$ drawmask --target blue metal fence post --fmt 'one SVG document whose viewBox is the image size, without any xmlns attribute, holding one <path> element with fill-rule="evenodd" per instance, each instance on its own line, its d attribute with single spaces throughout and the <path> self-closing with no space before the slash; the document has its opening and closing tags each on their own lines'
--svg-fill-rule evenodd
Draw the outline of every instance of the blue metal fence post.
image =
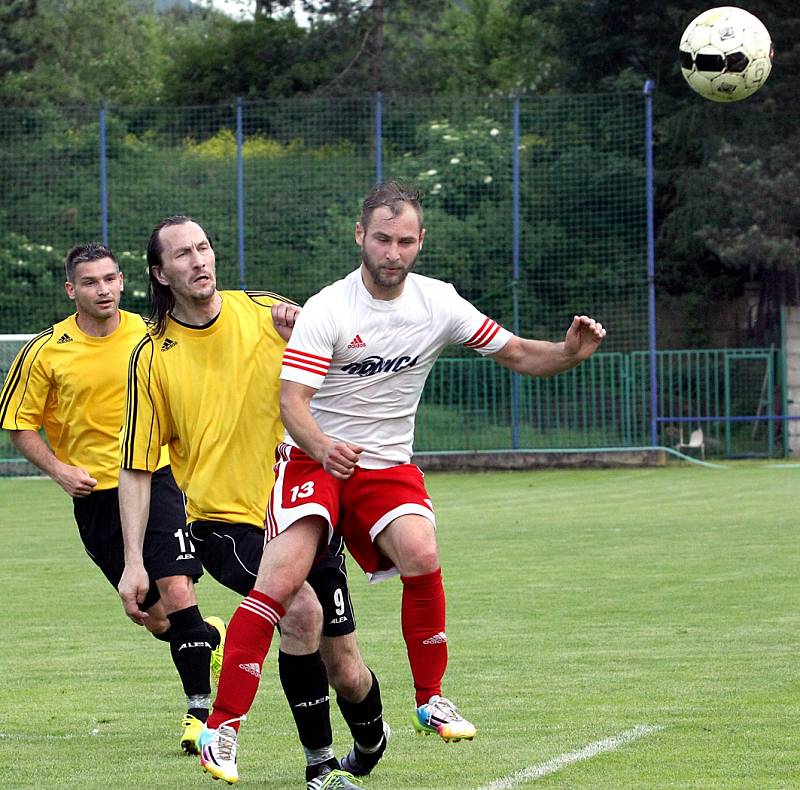
<svg viewBox="0 0 800 790">
<path fill-rule="evenodd" d="M 382 156 L 382 92 L 376 92 L 375 107 L 375 162 L 376 184 L 381 184 L 383 179 Z"/>
<path fill-rule="evenodd" d="M 101 238 L 104 245 L 108 246 L 109 242 L 108 221 L 108 200 L 107 177 L 107 149 L 106 126 L 106 109 L 104 99 L 101 99 L 99 106 L 99 153 L 100 175 L 101 205 Z"/>
<path fill-rule="evenodd" d="M 244 181 L 243 158 L 243 108 L 241 96 L 236 98 L 236 140 L 237 182 L 236 186 L 237 194 L 238 255 L 239 287 L 243 291 L 246 287 L 244 219 Z"/>
<path fill-rule="evenodd" d="M 520 141 L 520 100 L 518 94 L 514 98 L 512 115 L 513 133 L 512 182 L 513 242 L 512 250 L 513 268 L 512 288 L 514 333 L 519 336 L 520 330 L 519 287 L 520 265 L 520 197 L 519 191 L 520 171 L 519 155 Z M 519 373 L 512 373 L 511 384 L 511 405 L 512 449 L 518 449 L 520 445 L 520 437 L 521 379 Z"/>
<path fill-rule="evenodd" d="M 643 90 L 645 101 L 646 202 L 647 210 L 647 270 L 648 292 L 649 359 L 650 375 L 649 380 L 650 390 L 650 446 L 658 446 L 658 395 L 655 285 L 654 220 L 653 148 L 653 103 L 654 81 L 646 80 Z"/>
</svg>

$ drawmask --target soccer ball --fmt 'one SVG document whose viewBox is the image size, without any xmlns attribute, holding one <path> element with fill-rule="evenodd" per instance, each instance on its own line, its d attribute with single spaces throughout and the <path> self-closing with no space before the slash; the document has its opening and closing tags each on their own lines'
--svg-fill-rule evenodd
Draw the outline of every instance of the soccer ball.
<svg viewBox="0 0 800 790">
<path fill-rule="evenodd" d="M 718 7 L 706 11 L 693 20 L 682 34 L 679 50 L 681 71 L 688 84 L 703 97 L 719 102 L 739 101 L 751 95 L 763 85 L 772 70 L 773 48 L 769 33 L 761 21 L 751 13 L 736 7 Z"/>
</svg>

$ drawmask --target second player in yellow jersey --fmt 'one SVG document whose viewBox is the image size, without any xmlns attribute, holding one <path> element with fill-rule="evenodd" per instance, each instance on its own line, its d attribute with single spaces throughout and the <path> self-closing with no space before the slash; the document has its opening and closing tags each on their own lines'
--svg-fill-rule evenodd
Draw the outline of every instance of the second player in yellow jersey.
<svg viewBox="0 0 800 790">
<path fill-rule="evenodd" d="M 65 291 L 76 307 L 75 314 L 49 327 L 26 344 L 11 367 L 0 398 L 0 425 L 9 432 L 12 443 L 27 459 L 59 484 L 73 499 L 73 510 L 80 537 L 87 553 L 113 586 L 117 585 L 125 568 L 118 495 L 119 461 L 119 430 L 123 417 L 128 366 L 131 351 L 147 331 L 142 317 L 119 309 L 124 277 L 112 252 L 102 244 L 90 244 L 74 247 L 67 255 Z M 193 583 L 202 573 L 202 567 L 189 549 L 182 496 L 167 465 L 167 455 L 158 444 L 154 449 L 155 469 L 148 493 L 154 505 L 143 536 L 144 565 L 151 587 L 140 603 L 146 613 L 143 623 L 157 638 L 168 643 L 188 700 L 180 746 L 186 751 L 197 752 L 196 738 L 207 716 L 210 698 L 209 668 L 213 650 L 219 652 L 224 625 L 217 617 L 212 625 L 204 621 L 196 604 Z M 38 434 L 43 426 L 47 441 Z"/>
<path fill-rule="evenodd" d="M 119 472 L 119 432 L 124 410 L 126 374 L 131 352 L 146 330 L 144 320 L 138 315 L 119 309 L 119 323 L 112 333 L 101 336 L 86 334 L 78 324 L 77 315 L 72 315 L 37 335 L 23 347 L 10 369 L 0 400 L 0 417 L 2 428 L 12 431 L 44 429 L 49 444 L 56 458 L 64 464 L 83 468 L 97 481 L 94 491 L 117 487 Z M 157 467 L 165 462 L 157 452 Z"/>
<path fill-rule="evenodd" d="M 298 309 L 270 293 L 216 290 L 215 256 L 209 236 L 192 218 L 180 216 L 167 218 L 154 229 L 147 247 L 153 326 L 152 334 L 135 349 L 132 359 L 122 442 L 120 497 L 127 565 L 118 589 L 129 616 L 139 618 L 138 602 L 148 589 L 139 548 L 148 509 L 148 481 L 157 459 L 157 445 L 167 442 L 176 477 L 187 494 L 191 538 L 199 559 L 213 577 L 246 597 L 230 621 L 234 632 L 253 608 L 264 614 L 263 606 L 252 600 L 255 575 L 264 549 L 263 521 L 272 484 L 275 449 L 284 434 L 279 416 L 278 377 L 284 347 Z M 306 785 L 309 790 L 355 790 L 352 774 L 368 774 L 381 758 L 387 741 L 378 681 L 363 662 L 358 646 L 340 539 L 321 558 L 285 612 L 276 613 L 281 623 L 281 645 L 277 663 L 281 682 L 293 715 L 306 759 Z M 234 748 L 217 754 L 210 728 L 201 735 L 201 763 L 213 776 L 232 783 L 238 780 Z M 344 771 L 335 757 L 329 714 L 329 680 L 355 742 Z M 240 681 L 249 683 L 260 663 L 241 665 L 236 655 L 225 654 L 224 665 L 231 663 Z M 225 722 L 220 731 L 233 733 L 239 721 Z"/>
</svg>

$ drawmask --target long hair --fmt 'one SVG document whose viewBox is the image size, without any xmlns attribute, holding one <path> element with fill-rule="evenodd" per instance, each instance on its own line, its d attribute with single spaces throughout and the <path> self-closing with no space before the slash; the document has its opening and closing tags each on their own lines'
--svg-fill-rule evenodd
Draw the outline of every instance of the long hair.
<svg viewBox="0 0 800 790">
<path fill-rule="evenodd" d="M 421 196 L 418 189 L 397 181 L 388 181 L 376 186 L 363 201 L 360 223 L 363 228 L 367 228 L 373 212 L 378 208 L 383 206 L 390 210 L 392 217 L 396 216 L 402 209 L 403 204 L 408 204 L 416 211 L 421 229 L 423 225 L 423 213 L 421 205 Z"/>
<path fill-rule="evenodd" d="M 68 253 L 65 262 L 65 274 L 68 282 L 74 283 L 76 267 L 81 263 L 94 261 L 108 258 L 113 261 L 119 271 L 119 264 L 113 252 L 106 246 L 98 242 L 92 242 L 85 244 L 80 244 L 72 247 Z"/>
<path fill-rule="evenodd" d="M 157 280 L 153 271 L 154 267 L 161 266 L 163 249 L 160 238 L 160 231 L 167 227 L 193 222 L 201 228 L 213 251 L 213 245 L 207 232 L 197 221 L 187 215 L 175 215 L 165 219 L 156 225 L 152 232 L 147 245 L 148 283 L 150 310 L 149 320 L 157 338 L 165 334 L 168 317 L 175 305 L 175 298 L 169 286 L 164 285 Z"/>
</svg>

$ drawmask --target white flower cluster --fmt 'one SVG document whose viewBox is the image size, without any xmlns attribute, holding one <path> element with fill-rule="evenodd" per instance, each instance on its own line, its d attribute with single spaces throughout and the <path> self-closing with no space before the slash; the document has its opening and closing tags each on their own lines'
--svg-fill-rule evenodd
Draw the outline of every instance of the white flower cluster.
<svg viewBox="0 0 800 790">
<path fill-rule="evenodd" d="M 429 123 L 428 130 L 436 134 L 431 135 L 445 144 L 445 149 L 449 148 L 452 152 L 447 160 L 449 166 L 455 167 L 462 166 L 471 166 L 473 170 L 482 166 L 483 162 L 473 154 L 467 155 L 467 148 L 455 147 L 464 141 L 480 144 L 481 137 L 485 142 L 487 134 L 490 138 L 497 138 L 501 132 L 497 126 L 490 126 L 491 120 L 482 117 L 475 128 L 471 127 L 458 131 L 446 119 Z M 440 176 L 439 170 L 432 168 L 420 172 L 417 176 L 417 180 L 422 184 L 431 182 L 435 177 Z M 437 180 L 430 184 L 429 195 L 436 195 L 441 193 L 444 187 L 442 182 Z M 479 177 L 482 184 L 487 186 L 493 183 L 493 174 L 487 173 Z M 413 152 L 404 152 L 404 158 L 412 158 Z"/>
</svg>

